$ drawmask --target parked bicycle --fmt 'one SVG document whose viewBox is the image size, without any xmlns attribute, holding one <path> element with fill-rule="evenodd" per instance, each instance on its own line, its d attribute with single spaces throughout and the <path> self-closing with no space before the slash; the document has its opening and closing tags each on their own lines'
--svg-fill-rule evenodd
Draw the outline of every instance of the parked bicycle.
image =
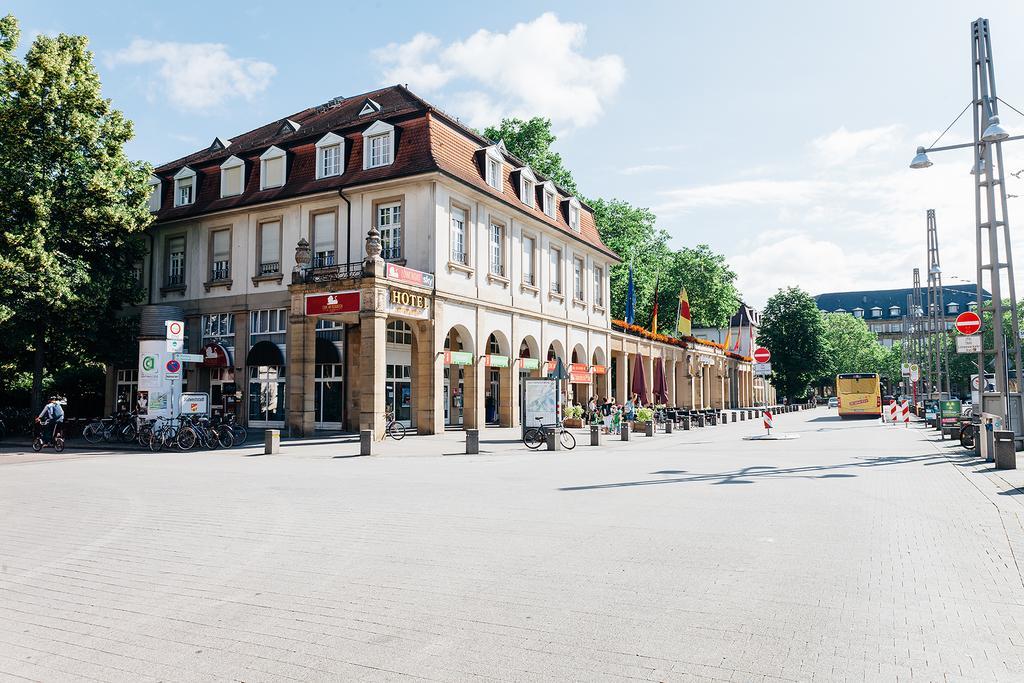
<svg viewBox="0 0 1024 683">
<path fill-rule="evenodd" d="M 539 424 L 538 426 L 529 428 L 524 435 L 523 442 L 528 448 L 536 450 L 547 441 L 547 435 L 551 433 L 556 434 L 562 446 L 567 450 L 572 450 L 576 445 L 575 437 L 562 424 L 550 425 Z M 536 419 L 540 421 L 541 417 Z"/>
<path fill-rule="evenodd" d="M 95 444 L 101 441 L 111 442 L 117 440 L 128 442 L 135 440 L 137 432 L 135 421 L 136 415 L 132 413 L 114 415 L 108 418 L 98 418 L 91 421 L 83 430 L 83 437 L 91 444 Z"/>
<path fill-rule="evenodd" d="M 406 430 L 404 424 L 396 420 L 393 411 L 386 411 L 385 416 L 386 424 L 385 435 L 397 440 L 404 438 Z"/>
</svg>

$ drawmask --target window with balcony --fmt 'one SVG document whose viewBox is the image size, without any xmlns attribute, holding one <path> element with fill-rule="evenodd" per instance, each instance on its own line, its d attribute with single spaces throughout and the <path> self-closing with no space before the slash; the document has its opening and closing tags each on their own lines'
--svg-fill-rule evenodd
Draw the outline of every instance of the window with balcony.
<svg viewBox="0 0 1024 683">
<path fill-rule="evenodd" d="M 584 283 L 584 270 L 585 268 L 583 259 L 578 257 L 574 257 L 573 262 L 574 286 L 574 300 L 581 302 L 585 300 Z"/>
<path fill-rule="evenodd" d="M 317 165 L 317 171 L 316 175 L 318 179 L 341 175 L 344 171 L 344 137 L 329 132 L 316 143 Z"/>
<path fill-rule="evenodd" d="M 468 265 L 468 260 L 466 240 L 466 229 L 467 211 L 461 207 L 456 206 L 452 206 L 450 211 L 451 221 L 451 262 L 463 265 Z"/>
<path fill-rule="evenodd" d="M 312 243 L 313 250 L 312 267 L 317 268 L 327 267 L 336 265 L 336 221 L 334 212 L 316 214 L 313 216 Z"/>
<path fill-rule="evenodd" d="M 211 258 L 210 267 L 210 282 L 230 280 L 231 233 L 230 229 L 221 229 L 211 232 L 210 247 Z"/>
<path fill-rule="evenodd" d="M 165 286 L 170 287 L 183 287 L 185 284 L 185 268 L 186 264 L 185 243 L 185 238 L 183 235 L 174 237 L 168 239 L 166 245 L 167 254 L 165 270 Z"/>
<path fill-rule="evenodd" d="M 558 295 L 562 295 L 562 275 L 561 248 L 550 247 L 550 292 Z"/>
<path fill-rule="evenodd" d="M 271 276 L 281 272 L 281 224 L 279 220 L 260 222 L 258 238 L 258 276 Z"/>
<path fill-rule="evenodd" d="M 402 225 L 402 204 L 399 200 L 376 205 L 377 228 L 380 235 L 382 249 L 381 258 L 388 260 L 397 260 L 402 258 L 402 246 L 403 242 Z"/>
<path fill-rule="evenodd" d="M 593 297 L 595 306 L 600 307 L 604 307 L 604 299 L 603 294 L 604 290 L 603 269 L 596 266 L 594 268 L 594 292 Z"/>
<path fill-rule="evenodd" d="M 287 169 L 286 166 L 286 152 L 282 149 L 273 145 L 260 156 L 261 166 L 260 190 L 285 186 Z"/>
<path fill-rule="evenodd" d="M 493 275 L 500 277 L 505 277 L 505 259 L 504 240 L 505 228 L 502 224 L 495 222 L 491 222 L 489 230 L 489 243 L 490 263 L 489 272 Z"/>
<path fill-rule="evenodd" d="M 522 239 L 523 252 L 522 257 L 522 267 L 523 283 L 532 286 L 536 286 L 535 267 L 535 239 L 531 236 L 524 235 Z"/>
</svg>

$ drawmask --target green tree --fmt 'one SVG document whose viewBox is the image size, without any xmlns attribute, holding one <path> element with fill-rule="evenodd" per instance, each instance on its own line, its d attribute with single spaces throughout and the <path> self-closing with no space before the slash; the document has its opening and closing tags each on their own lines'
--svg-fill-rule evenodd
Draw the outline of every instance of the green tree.
<svg viewBox="0 0 1024 683">
<path fill-rule="evenodd" d="M 16 19 L 11 14 L 0 20 L 0 211 L 4 225 L 0 248 L 0 352 L 31 354 L 32 401 L 38 405 L 46 371 L 70 355 L 80 358 L 96 354 L 104 345 L 104 336 L 124 304 L 133 302 L 140 292 L 132 270 L 145 249 L 141 233 L 151 220 L 146 204 L 148 166 L 127 159 L 123 147 L 132 137 L 132 125 L 101 96 L 100 82 L 86 38 L 79 36 L 36 37 L 22 60 L 16 56 L 20 34 Z"/>
<path fill-rule="evenodd" d="M 769 299 L 762 315 L 757 342 L 772 352 L 772 370 L 771 381 L 780 394 L 794 400 L 803 398 L 812 382 L 820 377 L 828 366 L 826 332 L 824 319 L 811 296 L 797 286 L 780 290 Z"/>
<path fill-rule="evenodd" d="M 577 194 L 577 188 L 571 172 L 565 167 L 559 154 L 550 149 L 557 138 L 551 130 L 551 120 L 540 117 L 534 117 L 526 121 L 518 118 L 503 119 L 498 126 L 489 126 L 482 131 L 484 136 L 495 141 L 502 141 L 509 152 L 522 160 L 534 170 L 539 172 L 573 194 Z"/>
<path fill-rule="evenodd" d="M 719 328 L 727 326 L 730 319 L 736 312 L 740 303 L 740 295 L 735 285 L 736 275 L 729 266 L 723 255 L 715 252 L 706 244 L 698 244 L 695 248 L 683 247 L 672 254 L 667 271 L 662 276 L 659 297 L 660 316 L 674 325 L 680 288 L 686 286 L 694 327 Z"/>
<path fill-rule="evenodd" d="M 877 335 L 871 332 L 864 320 L 845 313 L 824 313 L 825 340 L 827 347 L 826 362 L 817 381 L 818 386 L 833 386 L 836 374 L 852 372 L 877 373 L 891 381 L 899 381 L 899 364 L 901 356 L 900 348 L 896 345 L 896 354 L 879 343 Z"/>
</svg>

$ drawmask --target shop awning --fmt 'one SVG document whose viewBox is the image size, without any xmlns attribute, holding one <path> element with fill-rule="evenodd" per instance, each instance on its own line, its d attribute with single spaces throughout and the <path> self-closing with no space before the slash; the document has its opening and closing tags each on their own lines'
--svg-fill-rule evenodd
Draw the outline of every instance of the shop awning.
<svg viewBox="0 0 1024 683">
<path fill-rule="evenodd" d="M 280 348 L 275 344 L 269 341 L 260 341 L 251 347 L 246 357 L 246 362 L 247 366 L 284 366 L 285 362 Z"/>
<path fill-rule="evenodd" d="M 217 342 L 210 342 L 203 346 L 202 353 L 204 358 L 202 365 L 206 367 L 232 367 L 232 361 L 231 355 L 227 347 Z"/>
<path fill-rule="evenodd" d="M 315 364 L 338 364 L 342 362 L 341 357 L 336 345 L 329 340 L 321 337 L 317 337 L 315 343 Z"/>
</svg>

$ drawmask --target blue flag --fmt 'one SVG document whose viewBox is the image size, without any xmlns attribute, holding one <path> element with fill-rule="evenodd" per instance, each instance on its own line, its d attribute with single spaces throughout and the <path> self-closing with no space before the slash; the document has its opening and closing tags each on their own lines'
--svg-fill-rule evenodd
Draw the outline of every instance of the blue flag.
<svg viewBox="0 0 1024 683">
<path fill-rule="evenodd" d="M 632 263 L 630 262 L 627 291 L 627 298 L 625 306 L 625 322 L 628 324 L 634 324 L 635 314 L 635 300 L 636 296 Z"/>
</svg>

